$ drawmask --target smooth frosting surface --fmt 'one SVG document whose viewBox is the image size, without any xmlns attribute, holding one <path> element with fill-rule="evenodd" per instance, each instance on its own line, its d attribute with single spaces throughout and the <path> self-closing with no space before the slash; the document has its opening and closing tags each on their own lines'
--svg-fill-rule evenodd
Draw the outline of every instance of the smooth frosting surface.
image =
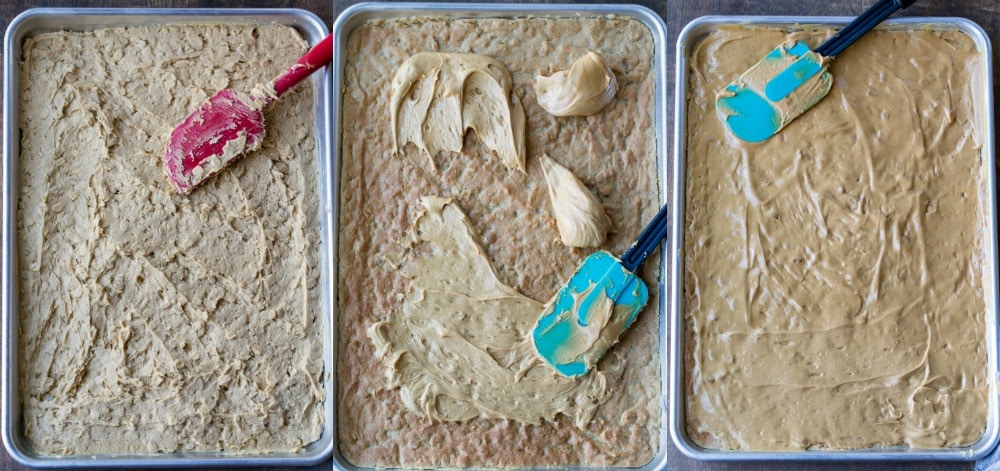
<svg viewBox="0 0 1000 471">
<path fill-rule="evenodd" d="M 730 136 L 715 115 L 713 95 L 775 45 L 787 40 L 785 31 L 728 27 L 713 32 L 696 46 L 690 58 L 687 141 L 687 198 L 685 240 L 686 408 L 688 431 L 699 443 L 712 448 L 751 450 L 844 449 L 879 446 L 946 447 L 969 445 L 979 439 L 985 428 L 991 381 L 987 368 L 986 327 L 994 315 L 983 287 L 988 278 L 985 254 L 984 169 L 976 120 L 980 112 L 973 88 L 984 68 L 971 38 L 958 31 L 874 31 L 830 64 L 835 83 L 827 97 L 764 144 L 748 144 Z M 807 29 L 789 36 L 818 45 L 832 31 Z"/>
</svg>

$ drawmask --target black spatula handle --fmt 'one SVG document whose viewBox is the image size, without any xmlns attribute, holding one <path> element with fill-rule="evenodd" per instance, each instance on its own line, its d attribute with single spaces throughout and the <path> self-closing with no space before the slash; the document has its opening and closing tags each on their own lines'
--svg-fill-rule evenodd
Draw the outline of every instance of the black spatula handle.
<svg viewBox="0 0 1000 471">
<path fill-rule="evenodd" d="M 852 44 L 858 39 L 897 10 L 907 8 L 917 0 L 880 0 L 815 50 L 815 52 L 825 57 L 835 56 Z"/>
<path fill-rule="evenodd" d="M 659 211 L 647 227 L 642 232 L 635 243 L 624 254 L 621 259 L 623 267 L 634 273 L 652 251 L 655 250 L 667 233 L 669 220 L 668 215 L 668 205 L 665 204 Z"/>
</svg>

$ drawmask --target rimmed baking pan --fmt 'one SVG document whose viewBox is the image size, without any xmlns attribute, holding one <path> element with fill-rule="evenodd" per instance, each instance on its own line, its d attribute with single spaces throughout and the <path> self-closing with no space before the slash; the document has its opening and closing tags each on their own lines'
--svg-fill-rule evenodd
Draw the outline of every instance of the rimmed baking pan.
<svg viewBox="0 0 1000 471">
<path fill-rule="evenodd" d="M 330 71 L 319 73 L 310 78 L 314 99 L 311 109 L 315 117 L 315 150 L 317 162 L 318 223 L 321 240 L 320 257 L 321 308 L 323 347 L 324 425 L 319 439 L 295 452 L 206 452 L 51 456 L 36 452 L 26 438 L 19 389 L 18 353 L 19 337 L 31 333 L 20 332 L 18 312 L 17 220 L 18 216 L 20 133 L 20 73 L 23 45 L 26 38 L 36 34 L 57 31 L 87 31 L 104 28 L 178 24 L 233 24 L 252 25 L 275 24 L 291 26 L 310 44 L 316 44 L 328 34 L 328 26 L 311 12 L 294 9 L 45 9 L 26 10 L 10 24 L 5 37 L 4 87 L 3 230 L 2 243 L 3 335 L 2 436 L 4 445 L 13 458 L 23 464 L 35 467 L 198 467 L 232 465 L 249 466 L 308 465 L 324 461 L 332 451 L 334 442 L 333 419 L 333 352 L 330 315 L 333 260 L 330 244 L 333 238 L 332 223 L 336 218 L 331 205 L 331 166 L 329 158 Z"/>
<path fill-rule="evenodd" d="M 678 36 L 677 52 L 673 185 L 676 208 L 673 220 L 671 247 L 675 259 L 672 266 L 670 398 L 671 408 L 670 430 L 673 441 L 685 455 L 701 460 L 904 461 L 945 460 L 974 460 L 990 452 L 1000 439 L 998 428 L 996 302 L 998 294 L 997 232 L 991 48 L 989 39 L 981 27 L 964 18 L 901 18 L 888 20 L 880 28 L 899 30 L 946 30 L 966 33 L 974 43 L 982 73 L 969 73 L 972 89 L 974 123 L 969 124 L 978 130 L 977 146 L 979 151 L 977 209 L 983 233 L 980 250 L 972 258 L 982 260 L 981 273 L 984 313 L 985 337 L 981 342 L 986 351 L 986 382 L 988 406 L 985 430 L 979 439 L 969 446 L 948 448 L 913 448 L 909 447 L 869 448 L 838 451 L 807 448 L 803 451 L 726 451 L 701 447 L 690 435 L 686 415 L 688 387 L 685 344 L 687 340 L 685 271 L 691 269 L 686 258 L 685 232 L 688 178 L 688 166 L 694 158 L 705 159 L 705 155 L 691 155 L 687 145 L 689 129 L 687 111 L 692 94 L 690 90 L 691 72 L 688 61 L 700 40 L 721 26 L 742 25 L 793 30 L 808 27 L 841 27 L 852 18 L 830 17 L 779 17 L 711 16 L 697 19 L 688 24 Z M 851 77 L 834 77 L 850 87 Z"/>
<path fill-rule="evenodd" d="M 339 174 L 333 177 L 336 186 L 341 183 L 340 169 L 351 157 L 342 150 L 342 130 L 353 123 L 345 122 L 342 114 L 346 79 L 345 61 L 347 56 L 348 39 L 359 26 L 371 21 L 408 18 L 420 19 L 426 17 L 457 19 L 549 17 L 568 18 L 616 16 L 636 19 L 648 28 L 654 42 L 655 102 L 654 106 L 658 179 L 661 204 L 667 201 L 667 133 L 665 117 L 667 96 L 666 83 L 667 49 L 665 25 L 660 17 L 646 8 L 632 5 L 509 4 L 393 3 L 361 3 L 344 10 L 334 23 L 333 32 L 337 49 L 334 61 L 334 82 L 337 92 L 333 97 L 333 151 Z M 665 394 L 667 372 L 666 357 L 666 319 L 662 316 L 666 311 L 666 294 L 664 282 L 668 257 L 661 257 L 660 285 L 649 289 L 659 289 L 659 350 L 661 394 Z M 660 398 L 660 423 L 658 451 L 651 461 L 638 469 L 645 470 L 663 469 L 666 465 L 667 435 L 664 425 L 667 419 L 666 403 Z M 333 454 L 334 468 L 347 470 L 374 469 L 357 466 L 349 461 L 338 447 Z M 445 41 L 447 38 L 428 38 L 428 41 Z M 399 453 L 414 452 L 400 448 Z M 338 187 L 333 191 L 338 195 L 342 190 Z M 398 397 L 398 391 L 392 391 L 393 397 Z M 576 466 L 567 469 L 582 469 Z M 342 433 L 338 428 L 334 434 Z M 538 156 L 528 156 L 532 160 Z"/>
</svg>

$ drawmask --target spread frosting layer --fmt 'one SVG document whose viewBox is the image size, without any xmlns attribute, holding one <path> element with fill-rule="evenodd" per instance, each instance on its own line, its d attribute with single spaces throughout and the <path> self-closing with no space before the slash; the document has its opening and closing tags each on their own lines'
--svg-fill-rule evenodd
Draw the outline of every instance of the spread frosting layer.
<svg viewBox="0 0 1000 471">
<path fill-rule="evenodd" d="M 713 448 L 752 450 L 843 449 L 879 446 L 947 447 L 968 445 L 979 439 L 986 425 L 989 390 L 985 337 L 988 320 L 985 290 L 983 165 L 976 122 L 980 112 L 972 87 L 983 68 L 971 37 L 956 31 L 877 31 L 859 41 L 830 65 L 835 82 L 828 97 L 764 144 L 751 144 L 734 139 L 715 116 L 714 94 L 776 44 L 786 41 L 786 32 L 733 27 L 715 31 L 697 45 L 690 58 L 688 113 L 685 306 L 688 433 L 701 444 Z M 832 31 L 810 29 L 790 35 L 811 44 L 819 44 Z"/>
<path fill-rule="evenodd" d="M 391 114 L 395 150 L 411 141 L 427 153 L 434 165 L 433 157 L 441 150 L 461 152 L 466 130 L 472 128 L 488 148 L 495 152 L 508 169 L 516 169 L 526 173 L 524 136 L 525 114 L 519 98 L 512 91 L 512 81 L 510 73 L 504 65 L 490 57 L 474 54 L 422 52 L 410 57 L 401 65 L 392 81 Z"/>
<path fill-rule="evenodd" d="M 477 417 L 511 419 L 532 424 L 554 420 L 559 413 L 570 417 L 578 428 L 585 428 L 597 407 L 608 399 L 612 387 L 622 372 L 624 361 L 605 362 L 611 369 L 593 371 L 578 381 L 558 375 L 538 355 L 530 339 L 530 331 L 545 308 L 542 304 L 519 293 L 499 280 L 492 264 L 477 241 L 478 237 L 463 213 L 449 200 L 437 197 L 423 197 L 424 210 L 416 219 L 401 253 L 392 258 L 412 281 L 402 307 L 387 320 L 373 324 L 367 331 L 376 348 L 376 354 L 386 367 L 389 387 L 399 387 L 402 400 L 408 408 L 433 420 L 460 421 Z M 581 341 L 588 346 L 599 338 L 596 331 L 593 339 Z M 611 304 L 607 302 L 606 317 L 611 315 Z"/>
</svg>

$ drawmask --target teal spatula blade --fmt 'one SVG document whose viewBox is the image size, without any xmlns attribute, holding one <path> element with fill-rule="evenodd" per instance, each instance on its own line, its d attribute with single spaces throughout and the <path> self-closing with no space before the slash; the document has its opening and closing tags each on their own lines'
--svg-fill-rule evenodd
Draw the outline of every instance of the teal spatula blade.
<svg viewBox="0 0 1000 471">
<path fill-rule="evenodd" d="M 549 302 L 532 331 L 532 339 L 536 350 L 546 363 L 562 376 L 575 377 L 587 374 L 630 326 L 648 301 L 648 288 L 635 273 L 645 260 L 660 244 L 668 230 L 668 210 L 665 204 L 632 245 L 619 259 L 606 252 L 596 252 L 587 257 L 570 279 Z"/>
<path fill-rule="evenodd" d="M 716 110 L 719 117 L 736 137 L 748 142 L 760 142 L 769 138 L 824 97 L 829 91 L 833 80 L 822 61 L 822 57 L 811 51 L 807 45 L 800 41 L 791 46 L 781 45 L 773 50 L 736 80 L 728 85 L 716 100 Z"/>
<path fill-rule="evenodd" d="M 532 338 L 537 351 L 544 360 L 563 376 L 574 377 L 585 375 L 631 324 L 648 301 L 648 292 L 644 283 L 633 273 L 625 268 L 619 260 L 607 252 L 596 252 L 587 257 L 571 278 L 550 301 L 532 332 Z"/>
<path fill-rule="evenodd" d="M 716 101 L 717 115 L 736 137 L 749 142 L 759 142 L 767 140 L 827 95 L 832 85 L 832 78 L 826 69 L 823 58 L 834 57 L 897 10 L 909 7 L 916 0 L 880 0 L 815 50 L 810 50 L 808 46 L 800 41 L 793 44 L 779 46 L 721 91 Z"/>
</svg>

